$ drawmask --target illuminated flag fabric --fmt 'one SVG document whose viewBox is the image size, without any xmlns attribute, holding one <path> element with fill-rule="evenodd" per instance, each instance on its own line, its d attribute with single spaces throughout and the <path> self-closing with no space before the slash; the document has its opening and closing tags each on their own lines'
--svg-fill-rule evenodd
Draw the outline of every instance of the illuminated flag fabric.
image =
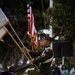
<svg viewBox="0 0 75 75">
<path fill-rule="evenodd" d="M 9 21 L 5 15 L 1 8 L 0 9 L 0 29 L 7 25 L 8 23 L 9 25 Z"/>
<path fill-rule="evenodd" d="M 34 47 L 35 48 L 39 47 L 38 46 L 37 33 L 36 28 L 35 30 L 34 20 L 34 16 L 32 10 L 32 8 L 30 4 L 27 4 L 27 9 L 28 21 L 28 33 L 31 38 L 32 44 Z"/>
</svg>

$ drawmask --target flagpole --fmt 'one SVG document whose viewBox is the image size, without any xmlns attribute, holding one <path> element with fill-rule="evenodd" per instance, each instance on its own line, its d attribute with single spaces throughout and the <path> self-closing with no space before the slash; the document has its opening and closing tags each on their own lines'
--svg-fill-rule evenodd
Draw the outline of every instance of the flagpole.
<svg viewBox="0 0 75 75">
<path fill-rule="evenodd" d="M 31 36 L 31 39 L 32 51 L 34 51 L 33 40 Z"/>
<path fill-rule="evenodd" d="M 4 28 L 5 32 L 6 30 L 10 36 L 19 48 L 22 52 L 22 48 L 20 46 L 11 34 L 5 26 Z M 24 54 L 29 61 L 30 61 L 29 57 L 24 53 Z"/>
<path fill-rule="evenodd" d="M 10 22 L 9 21 L 9 25 L 18 39 L 22 45 L 24 47 L 25 47 L 23 43 L 15 31 Z M 27 52 L 29 56 L 31 60 L 32 58 L 27 50 Z"/>
<path fill-rule="evenodd" d="M 14 29 L 11 25 L 10 21 L 9 20 L 1 9 L 0 7 L 1 18 L 2 16 L 5 21 L 3 22 L 5 22 L 9 24 L 9 25 L 15 34 L 22 45 L 24 48 L 25 46 L 24 45 L 18 36 Z M 19 48 L 22 49 L 20 47 L 16 41 L 13 37 L 13 35 L 12 37 L 9 31 L 9 34 L 17 45 L 18 45 Z M 5 30 L 7 30 L 5 26 L 3 25 L 1 26 L 3 26 Z M 27 52 L 28 54 L 31 59 L 32 59 L 28 51 Z M 10 23 L 8 23 L 8 22 L 9 22 Z"/>
</svg>

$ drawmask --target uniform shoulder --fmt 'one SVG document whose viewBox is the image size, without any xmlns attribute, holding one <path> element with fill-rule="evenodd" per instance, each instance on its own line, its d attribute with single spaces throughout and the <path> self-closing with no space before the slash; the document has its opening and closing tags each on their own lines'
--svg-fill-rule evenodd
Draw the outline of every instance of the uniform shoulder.
<svg viewBox="0 0 75 75">
<path fill-rule="evenodd" d="M 49 53 L 53 53 L 52 49 L 50 48 L 46 48 L 45 51 Z"/>
</svg>

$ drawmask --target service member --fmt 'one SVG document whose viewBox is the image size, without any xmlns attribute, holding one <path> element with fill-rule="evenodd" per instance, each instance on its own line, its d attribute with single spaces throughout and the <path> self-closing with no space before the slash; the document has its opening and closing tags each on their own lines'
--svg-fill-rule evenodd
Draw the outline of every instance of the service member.
<svg viewBox="0 0 75 75">
<path fill-rule="evenodd" d="M 26 50 L 30 51 L 29 52 L 31 56 L 35 58 L 35 60 L 32 60 L 33 64 L 37 64 L 35 65 L 39 64 L 40 75 L 51 75 L 51 72 L 50 67 L 53 57 L 53 53 L 50 47 L 51 43 L 53 40 L 52 38 L 47 35 L 43 35 L 45 36 L 40 36 L 39 43 L 39 44 L 42 48 L 42 50 L 38 51 L 34 51 L 34 52 L 30 50 L 28 50 L 28 48 L 24 47 L 26 48 L 23 48 L 23 53 L 27 51 Z"/>
</svg>

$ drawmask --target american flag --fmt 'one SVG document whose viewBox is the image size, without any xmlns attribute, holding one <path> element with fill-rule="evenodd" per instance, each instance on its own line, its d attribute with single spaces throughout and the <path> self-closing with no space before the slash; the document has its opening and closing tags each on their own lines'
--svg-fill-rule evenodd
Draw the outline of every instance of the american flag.
<svg viewBox="0 0 75 75">
<path fill-rule="evenodd" d="M 32 8 L 30 4 L 27 4 L 27 9 L 28 21 L 28 33 L 31 38 L 32 44 L 34 48 L 37 48 L 38 46 L 37 33 L 34 23 L 34 16 L 32 10 Z"/>
</svg>

